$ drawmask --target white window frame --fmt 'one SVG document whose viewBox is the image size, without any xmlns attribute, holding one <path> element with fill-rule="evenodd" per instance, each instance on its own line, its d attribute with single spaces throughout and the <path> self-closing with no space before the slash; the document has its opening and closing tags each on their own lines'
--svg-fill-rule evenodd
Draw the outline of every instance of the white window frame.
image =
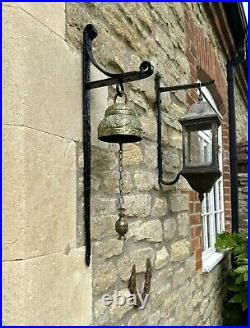
<svg viewBox="0 0 250 328">
<path fill-rule="evenodd" d="M 223 256 L 223 252 L 216 252 L 215 245 L 216 239 L 216 235 L 224 231 L 225 229 L 224 206 L 223 179 L 222 175 L 216 182 L 210 193 L 204 195 L 204 199 L 202 203 L 201 215 L 202 229 L 202 243 L 203 247 L 202 258 L 202 272 L 209 272 L 222 260 Z M 219 126 L 218 133 L 218 140 L 220 148 L 219 151 L 219 164 L 221 172 L 223 172 L 222 145 L 222 130 Z M 221 115 L 211 94 L 206 87 L 202 87 L 202 91 L 208 100 L 214 108 L 219 115 Z M 206 142 L 210 141 L 207 136 L 202 132 L 200 132 L 200 137 Z M 208 238 L 211 238 L 209 243 Z M 209 229 L 209 235 L 207 234 Z"/>
</svg>

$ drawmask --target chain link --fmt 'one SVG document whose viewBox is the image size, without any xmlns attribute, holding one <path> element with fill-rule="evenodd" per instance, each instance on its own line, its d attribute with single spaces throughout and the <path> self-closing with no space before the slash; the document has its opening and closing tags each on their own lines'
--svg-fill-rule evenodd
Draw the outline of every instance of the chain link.
<svg viewBox="0 0 250 328">
<path fill-rule="evenodd" d="M 122 143 L 120 143 L 119 146 L 119 215 L 121 218 L 124 214 L 125 208 L 124 210 L 124 205 L 123 188 L 123 171 L 124 173 L 123 164 L 123 150 Z"/>
</svg>

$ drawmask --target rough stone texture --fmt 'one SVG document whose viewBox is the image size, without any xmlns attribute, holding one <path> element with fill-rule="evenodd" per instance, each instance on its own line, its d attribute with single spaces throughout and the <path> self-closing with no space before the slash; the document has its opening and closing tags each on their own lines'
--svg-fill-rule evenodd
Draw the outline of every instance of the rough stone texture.
<svg viewBox="0 0 250 328">
<path fill-rule="evenodd" d="M 164 199 L 160 198 L 156 198 L 152 208 L 151 215 L 151 216 L 155 217 L 159 217 L 164 216 L 167 214 L 168 208 L 167 201 Z"/>
<path fill-rule="evenodd" d="M 178 214 L 177 219 L 177 224 L 179 237 L 186 237 L 190 232 L 190 221 L 189 217 L 188 212 L 185 212 Z"/>
<path fill-rule="evenodd" d="M 238 187 L 239 192 L 239 196 L 238 194 L 239 200 L 239 210 L 240 228 L 244 230 L 247 229 L 248 229 L 248 174 L 246 173 L 239 173 L 238 176 L 238 183 L 239 189 Z"/>
<path fill-rule="evenodd" d="M 160 221 L 158 220 L 152 220 L 141 224 L 137 232 L 136 234 L 135 232 L 135 238 L 138 240 L 146 239 L 152 242 L 160 242 L 162 239 L 162 225 Z"/>
<path fill-rule="evenodd" d="M 248 112 L 246 104 L 238 87 L 236 83 L 235 90 L 235 95 L 236 109 L 237 107 L 236 114 L 236 120 L 237 142 L 239 142 L 243 140 L 248 140 Z"/>
<path fill-rule="evenodd" d="M 117 217 L 118 201 L 118 162 L 117 145 L 99 146 L 93 150 L 92 173 L 98 183 L 98 188 L 93 189 L 92 206 L 93 217 L 92 224 L 93 236 L 97 242 L 93 243 L 93 261 L 94 297 L 93 302 L 94 324 L 103 325 L 174 325 L 205 324 L 200 308 L 204 299 L 213 299 L 215 290 L 221 291 L 223 284 L 218 285 L 218 272 L 216 268 L 206 276 L 195 272 L 194 256 L 190 248 L 190 232 L 189 201 L 187 195 L 182 192 L 190 189 L 187 183 L 182 177 L 175 186 L 158 187 L 157 140 L 154 85 L 153 78 L 143 80 L 129 83 L 124 85 L 130 106 L 134 107 L 143 127 L 145 137 L 138 143 L 124 145 L 124 191 L 126 214 L 129 230 L 120 255 L 120 247 L 111 246 L 116 244 L 114 226 Z M 124 72 L 137 69 L 142 60 L 149 60 L 162 75 L 162 84 L 170 85 L 190 82 L 189 60 L 186 55 L 185 11 L 189 6 L 194 14 L 193 20 L 199 25 L 202 21 L 206 23 L 204 31 L 208 36 L 214 34 L 202 4 L 176 3 L 66 3 L 66 38 L 76 49 L 81 50 L 83 26 L 94 22 L 99 34 L 93 45 L 95 57 L 99 63 L 108 70 L 114 72 Z M 182 167 L 182 152 L 181 127 L 177 120 L 187 111 L 185 90 L 166 94 L 162 98 L 163 112 L 163 169 L 166 180 L 172 180 Z M 136 265 L 138 284 L 138 290 L 142 289 L 147 256 L 152 259 L 153 271 L 150 298 L 147 307 L 142 311 L 134 309 L 104 307 L 101 303 L 101 295 L 107 292 L 112 295 L 115 290 L 125 290 L 131 273 L 132 265 Z M 220 313 L 221 306 L 213 303 L 212 310 L 205 323 L 215 325 L 221 323 Z M 108 103 L 112 104 L 115 91 L 113 87 L 108 87 Z M 97 145 L 96 135 L 94 131 L 92 142 Z M 205 297 L 201 292 L 206 289 L 211 289 Z M 217 314 L 213 314 L 215 307 L 219 308 Z M 213 37 L 213 45 L 218 41 Z M 103 108 L 107 107 L 105 98 Z M 223 62 L 224 57 L 220 54 Z"/>
<path fill-rule="evenodd" d="M 154 252 L 152 248 L 146 247 L 148 248 L 140 249 L 135 248 L 135 250 L 129 253 L 128 256 L 126 255 L 120 258 L 117 263 L 118 274 L 119 274 L 122 280 L 128 280 L 131 274 L 131 271 L 133 264 L 136 264 L 136 270 L 138 273 L 143 272 L 145 272 L 146 268 L 146 261 L 149 257 L 152 263 L 154 262 Z"/>
<path fill-rule="evenodd" d="M 123 249 L 123 242 L 122 240 L 112 239 L 107 239 L 109 240 L 105 241 L 96 242 L 95 246 L 97 250 L 96 254 L 100 257 L 105 259 L 113 257 L 113 256 L 121 254 Z"/>
<path fill-rule="evenodd" d="M 179 194 L 173 195 L 175 196 L 170 197 L 170 208 L 172 212 L 178 212 L 188 210 L 188 206 L 187 197 L 186 195 Z"/>
<path fill-rule="evenodd" d="M 134 166 L 139 165 L 143 163 L 143 159 L 141 150 L 138 144 L 129 144 L 129 147 L 128 145 L 124 145 L 123 150 L 124 148 L 124 158 L 123 163 L 125 167 L 128 166 Z"/>
<path fill-rule="evenodd" d="M 167 249 L 164 246 L 161 250 L 156 252 L 155 267 L 157 269 L 159 269 L 167 265 L 168 264 L 169 256 Z"/>
<path fill-rule="evenodd" d="M 149 191 L 155 188 L 158 188 L 158 184 L 157 177 L 155 173 L 156 172 L 149 172 L 141 170 L 137 170 L 134 175 L 134 179 L 136 188 L 140 191 Z"/>
<path fill-rule="evenodd" d="M 94 287 L 96 292 L 102 292 L 106 290 L 115 283 L 115 282 L 117 278 L 117 272 L 115 266 L 111 263 L 105 263 L 105 265 L 100 265 L 99 267 L 99 271 L 95 273 L 95 278 L 93 282 Z"/>
<path fill-rule="evenodd" d="M 62 326 L 87 325 L 91 324 L 91 312 L 92 284 L 91 280 L 92 274 L 91 269 L 83 265 L 84 248 L 80 249 L 73 249 L 67 256 L 62 252 L 50 255 L 22 261 L 7 261 L 3 263 L 3 302 L 4 306 L 3 321 L 3 325 L 15 326 L 17 325 L 30 326 L 34 325 L 39 326 Z"/>
<path fill-rule="evenodd" d="M 175 237 L 176 231 L 176 227 L 177 227 L 175 219 L 170 219 L 172 218 L 165 220 L 164 223 L 164 236 L 165 240 L 169 240 L 173 239 L 174 235 Z"/>
<path fill-rule="evenodd" d="M 149 194 L 138 194 L 134 195 L 130 194 L 131 195 L 127 195 L 124 197 L 125 201 L 126 215 L 130 217 L 138 216 L 139 217 L 146 217 L 150 214 L 151 208 L 151 195 Z"/>
<path fill-rule="evenodd" d="M 171 250 L 170 257 L 171 255 L 171 260 L 175 262 L 176 261 L 181 261 L 187 258 L 190 252 L 190 243 L 186 240 L 179 240 L 171 245 Z"/>
</svg>

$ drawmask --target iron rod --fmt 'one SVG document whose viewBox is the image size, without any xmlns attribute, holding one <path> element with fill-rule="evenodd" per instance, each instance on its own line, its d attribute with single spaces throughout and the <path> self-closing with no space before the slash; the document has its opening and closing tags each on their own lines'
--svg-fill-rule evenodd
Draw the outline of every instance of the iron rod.
<svg viewBox="0 0 250 328">
<path fill-rule="evenodd" d="M 181 90 L 186 90 L 190 89 L 197 88 L 209 85 L 214 83 L 214 80 L 210 80 L 210 81 L 198 83 L 189 84 L 173 86 L 165 87 L 159 87 L 161 93 L 164 92 L 174 91 Z"/>
<path fill-rule="evenodd" d="M 114 85 L 120 83 L 130 82 L 138 80 L 144 79 L 152 75 L 152 71 L 150 69 L 149 71 L 141 72 L 138 71 L 128 72 L 121 74 L 117 75 L 117 77 L 113 77 L 101 80 L 96 81 L 88 82 L 86 86 L 86 89 L 92 89 Z"/>
<path fill-rule="evenodd" d="M 83 34 L 83 143 L 84 165 L 84 173 L 83 171 L 84 179 L 84 217 L 85 239 L 86 252 L 85 253 L 85 261 L 87 266 L 91 265 L 90 264 L 91 252 L 91 226 L 90 220 L 91 184 L 91 135 L 90 112 L 90 91 L 86 87 L 90 79 L 90 60 L 89 53 L 92 49 L 92 41 L 96 36 L 97 34 L 90 33 L 89 29 L 85 27 Z"/>
</svg>

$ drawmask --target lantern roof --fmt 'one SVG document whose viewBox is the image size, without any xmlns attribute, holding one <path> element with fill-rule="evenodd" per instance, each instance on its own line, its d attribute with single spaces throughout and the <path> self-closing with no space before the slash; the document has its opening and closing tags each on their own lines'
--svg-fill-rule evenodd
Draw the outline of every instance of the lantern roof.
<svg viewBox="0 0 250 328">
<path fill-rule="evenodd" d="M 193 104 L 185 115 L 179 119 L 180 124 L 195 121 L 199 121 L 216 120 L 219 126 L 221 123 L 221 119 L 219 116 L 212 108 L 208 103 L 202 100 L 199 100 L 199 101 Z"/>
</svg>

